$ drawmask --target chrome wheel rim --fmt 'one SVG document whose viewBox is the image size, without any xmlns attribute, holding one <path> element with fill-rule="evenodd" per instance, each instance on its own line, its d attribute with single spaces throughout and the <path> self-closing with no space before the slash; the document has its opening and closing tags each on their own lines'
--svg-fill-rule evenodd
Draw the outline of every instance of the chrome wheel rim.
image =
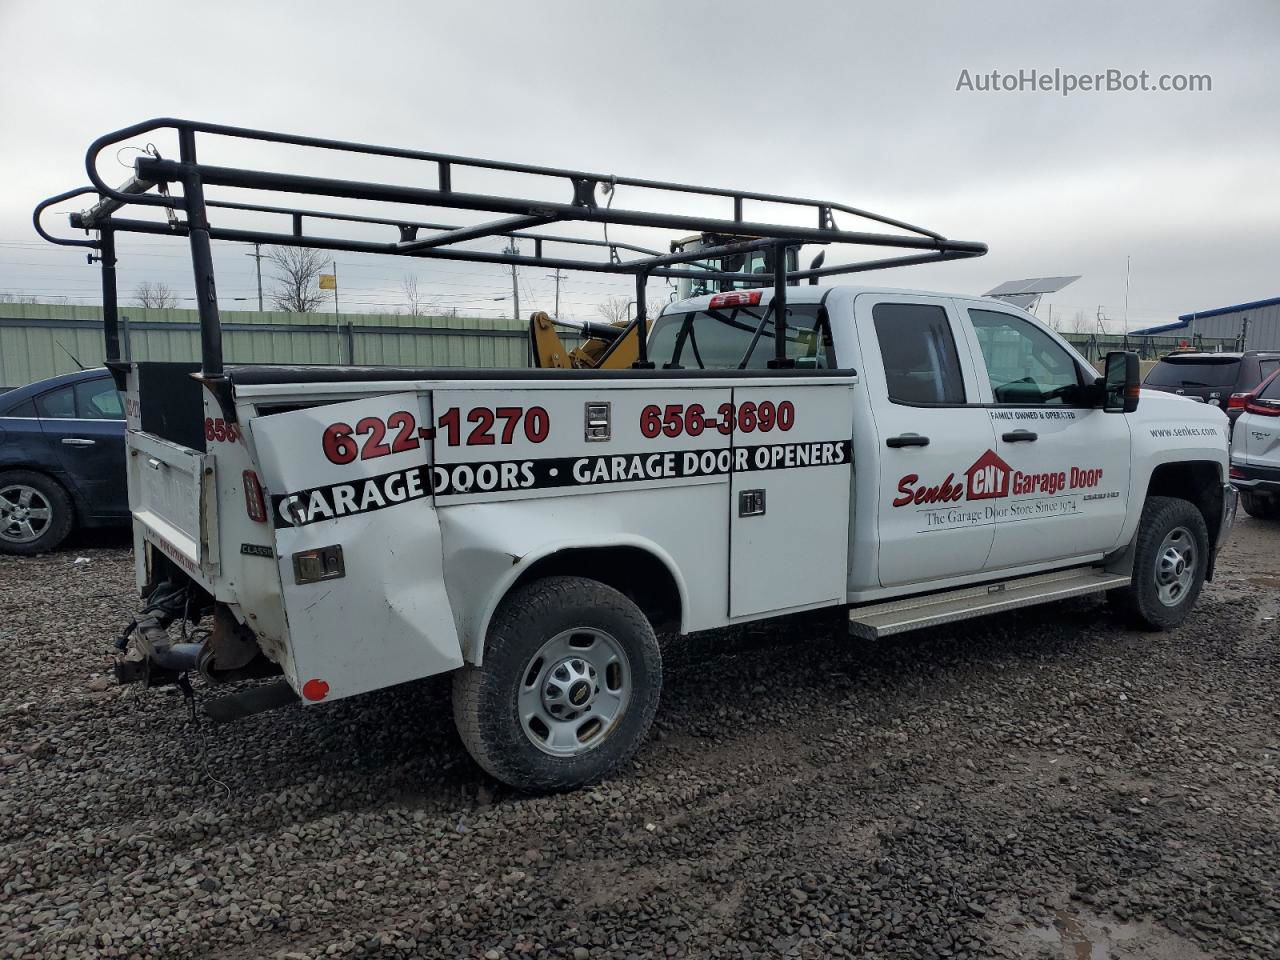
<svg viewBox="0 0 1280 960">
<path fill-rule="evenodd" d="M 0 488 L 0 538 L 9 543 L 24 544 L 37 540 L 47 529 L 52 519 L 52 508 L 48 499 L 36 488 L 23 484 L 11 484 Z"/>
<path fill-rule="evenodd" d="M 538 749 L 555 756 L 576 756 L 594 749 L 617 728 L 631 699 L 631 671 L 626 653 L 616 639 L 602 630 L 584 627 L 564 631 L 549 639 L 528 662 L 521 677 L 518 701 L 521 726 L 526 736 Z"/>
<path fill-rule="evenodd" d="M 1157 552 L 1155 570 L 1155 580 L 1159 599 L 1165 606 L 1177 606 L 1186 596 L 1194 581 L 1196 565 L 1196 548 L 1194 539 L 1188 529 L 1180 526 L 1173 529 L 1166 535 Z"/>
</svg>

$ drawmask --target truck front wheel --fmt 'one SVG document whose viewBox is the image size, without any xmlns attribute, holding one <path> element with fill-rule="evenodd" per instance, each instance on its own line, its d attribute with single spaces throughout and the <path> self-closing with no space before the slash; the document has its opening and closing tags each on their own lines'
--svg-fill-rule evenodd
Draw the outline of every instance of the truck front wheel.
<svg viewBox="0 0 1280 960">
<path fill-rule="evenodd" d="M 1157 630 L 1165 630 L 1179 625 L 1189 613 L 1201 590 L 1209 556 L 1209 541 L 1207 527 L 1200 511 L 1191 502 L 1177 498 L 1152 496 L 1146 501 L 1136 539 L 1132 583 L 1129 587 L 1111 592 L 1111 597 L 1118 608 L 1144 626 Z"/>
<path fill-rule="evenodd" d="M 651 724 L 660 699 L 662 667 L 659 648 L 651 625 L 639 608 L 618 590 L 586 578 L 555 575 L 517 587 L 500 603 L 489 626 L 482 666 L 466 666 L 455 673 L 453 691 L 454 718 L 464 745 L 479 765 L 496 778 L 523 791 L 565 790 L 601 779 L 635 755 Z"/>
</svg>

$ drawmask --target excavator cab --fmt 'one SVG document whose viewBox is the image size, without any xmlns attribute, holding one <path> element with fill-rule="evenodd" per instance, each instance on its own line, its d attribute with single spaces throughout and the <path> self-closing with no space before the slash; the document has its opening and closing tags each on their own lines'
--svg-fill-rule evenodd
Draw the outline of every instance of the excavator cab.
<svg viewBox="0 0 1280 960">
<path fill-rule="evenodd" d="M 773 249 L 767 249 L 724 255 L 688 264 L 688 266 L 716 272 L 759 274 L 760 281 L 702 280 L 691 278 L 680 278 L 677 282 L 677 299 L 683 300 L 692 297 L 754 287 L 772 286 L 773 282 Z M 757 238 L 724 234 L 702 233 L 671 242 L 671 253 L 695 252 L 700 249 L 711 249 L 733 243 Z M 799 244 L 786 247 L 786 268 L 789 273 L 797 269 Z M 798 281 L 791 280 L 788 285 L 796 285 Z"/>
</svg>

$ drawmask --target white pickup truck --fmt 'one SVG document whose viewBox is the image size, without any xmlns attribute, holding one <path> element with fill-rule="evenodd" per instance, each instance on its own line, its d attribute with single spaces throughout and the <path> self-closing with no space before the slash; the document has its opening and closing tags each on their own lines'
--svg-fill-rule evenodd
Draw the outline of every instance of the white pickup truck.
<svg viewBox="0 0 1280 960">
<path fill-rule="evenodd" d="M 137 578 L 145 600 L 120 677 L 164 683 L 198 672 L 212 682 L 276 673 L 284 679 L 216 699 L 205 708 L 224 719 L 293 700 L 316 706 L 430 675 L 452 672 L 456 724 L 470 754 L 495 777 L 523 789 L 559 789 L 599 779 L 635 753 L 657 711 L 663 675 L 657 631 L 682 634 L 820 608 L 847 608 L 851 635 L 870 638 L 1068 597 L 1105 592 L 1140 622 L 1158 629 L 1187 617 L 1233 520 L 1236 497 L 1228 479 L 1227 420 L 1221 409 L 1139 389 L 1136 356 L 1110 354 L 1104 379 L 1056 333 L 1003 301 L 816 283 L 831 273 L 981 254 L 986 249 L 848 207 L 610 177 L 612 191 L 627 185 L 734 199 L 733 221 L 602 208 L 592 200 L 601 176 L 510 165 L 507 172 L 573 180 L 573 204 L 454 193 L 452 171 L 495 163 L 398 150 L 439 166 L 439 189 L 368 184 L 199 165 L 195 133 L 385 154 L 377 148 L 177 121 L 151 121 L 98 139 L 88 165 L 100 205 L 71 219 L 79 227 L 189 236 L 201 305 L 202 366 L 112 361 L 125 390 Z M 460 243 L 559 218 L 756 237 L 720 249 L 731 254 L 774 243 L 774 287 L 730 290 L 669 305 L 649 324 L 642 287 L 648 276 L 704 276 L 679 267 L 707 251 L 624 262 L 571 261 L 577 269 L 636 273 L 638 316 L 629 329 L 639 360 L 622 370 L 451 370 L 223 365 L 209 238 L 424 256 L 503 262 L 563 266 L 540 248 L 564 238 L 539 236 L 534 257 L 477 253 Z M 417 238 L 413 225 L 364 217 L 362 223 L 398 225 L 401 240 L 387 245 L 303 234 L 303 219 L 351 220 L 349 213 L 294 212 L 292 235 L 208 226 L 208 210 L 291 211 L 205 200 L 202 187 L 215 184 L 517 213 L 515 217 Z M 167 125 L 178 130 L 181 162 L 142 157 L 134 182 L 114 191 L 94 175 L 95 154 Z M 780 253 L 802 242 L 890 245 L 918 250 L 893 261 L 795 270 Z M 744 202 L 817 206 L 819 228 L 745 222 Z M 832 210 L 897 226 L 906 235 L 841 232 Z M 114 212 L 144 199 L 187 216 L 123 221 Z M 113 248 L 102 240 L 105 303 L 114 297 Z M 212 626 L 175 643 L 169 624 L 202 620 Z M 180 183 L 184 198 L 150 189 Z M 756 275 L 724 274 L 719 280 L 759 282 Z"/>
<path fill-rule="evenodd" d="M 658 707 L 662 666 L 655 630 L 696 631 L 821 607 L 848 606 L 852 633 L 872 637 L 1090 592 L 1108 591 L 1153 628 L 1180 623 L 1194 603 L 1232 518 L 1225 414 L 1172 396 L 1149 392 L 1127 413 L 1122 376 L 1108 395 L 1082 357 L 1034 318 L 1001 302 L 886 290 L 810 286 L 791 291 L 788 349 L 801 368 L 773 372 L 771 324 L 752 340 L 772 292 L 729 293 L 674 304 L 653 325 L 648 351 L 660 370 L 566 377 L 539 371 L 422 371 L 249 367 L 228 369 L 238 425 L 226 424 L 214 396 L 204 392 L 204 451 L 185 448 L 128 423 L 139 584 L 173 580 L 175 564 L 228 613 L 228 636 L 210 640 L 206 673 L 219 676 L 218 645 L 255 644 L 307 704 L 321 704 L 432 674 L 454 671 L 455 719 L 468 750 L 490 774 L 523 788 L 555 788 L 596 779 L 636 751 Z M 144 406 L 147 364 L 127 372 L 129 412 Z"/>
</svg>

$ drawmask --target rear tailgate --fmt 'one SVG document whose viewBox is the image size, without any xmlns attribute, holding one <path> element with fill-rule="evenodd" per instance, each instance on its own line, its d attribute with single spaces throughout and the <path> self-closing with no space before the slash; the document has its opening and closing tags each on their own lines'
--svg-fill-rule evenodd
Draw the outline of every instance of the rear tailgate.
<svg viewBox="0 0 1280 960">
<path fill-rule="evenodd" d="M 1143 387 L 1177 394 L 1193 400 L 1218 406 L 1225 410 L 1240 375 L 1241 361 L 1238 356 L 1172 355 L 1161 360 L 1147 375 Z"/>
<path fill-rule="evenodd" d="M 127 461 L 130 508 L 136 522 L 144 527 L 146 539 L 208 588 L 217 573 L 219 556 L 215 464 L 214 457 L 132 428 L 127 434 Z"/>
</svg>

